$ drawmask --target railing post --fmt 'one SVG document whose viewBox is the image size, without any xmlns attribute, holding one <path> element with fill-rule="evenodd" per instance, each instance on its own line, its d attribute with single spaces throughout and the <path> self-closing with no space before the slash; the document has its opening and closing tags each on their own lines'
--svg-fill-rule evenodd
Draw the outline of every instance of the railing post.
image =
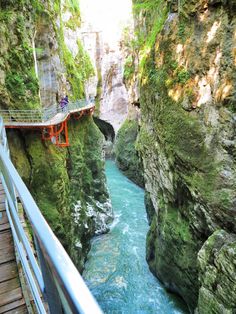
<svg viewBox="0 0 236 314">
<path fill-rule="evenodd" d="M 63 310 L 59 295 L 51 272 L 50 271 L 37 240 L 36 236 L 34 236 L 34 240 L 38 256 L 44 282 L 45 287 L 44 296 L 45 300 L 47 301 L 49 308 L 51 314 L 64 314 Z"/>
<path fill-rule="evenodd" d="M 16 196 L 16 192 L 13 184 L 12 183 L 12 182 L 7 174 L 5 174 L 5 180 L 8 187 L 9 192 L 14 203 L 16 209 L 18 209 L 17 199 Z M 3 125 L 3 121 L 1 117 L 2 126 L 1 135 L 1 142 L 5 151 L 10 158 L 10 152 L 8 146 L 6 134 L 6 131 Z M 4 172 L 4 169 L 2 166 L 1 172 L 5 173 Z"/>
</svg>

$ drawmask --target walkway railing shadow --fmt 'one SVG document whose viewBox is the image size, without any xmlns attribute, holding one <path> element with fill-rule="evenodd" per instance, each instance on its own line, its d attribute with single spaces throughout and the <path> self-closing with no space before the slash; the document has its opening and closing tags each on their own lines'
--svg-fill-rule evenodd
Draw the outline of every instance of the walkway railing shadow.
<svg viewBox="0 0 236 314">
<path fill-rule="evenodd" d="M 70 258 L 46 222 L 33 198 L 15 168 L 10 159 L 5 130 L 2 118 L 0 118 L 0 174 L 6 195 L 6 209 L 13 235 L 15 245 L 24 273 L 26 279 L 34 300 L 34 303 L 38 313 L 47 313 L 43 300 L 45 300 L 48 304 L 51 314 L 74 313 L 101 314 L 102 312 L 96 302 Z M 38 258 L 35 257 L 19 218 L 18 213 L 17 199 L 20 200 L 33 232 L 34 240 Z"/>
</svg>

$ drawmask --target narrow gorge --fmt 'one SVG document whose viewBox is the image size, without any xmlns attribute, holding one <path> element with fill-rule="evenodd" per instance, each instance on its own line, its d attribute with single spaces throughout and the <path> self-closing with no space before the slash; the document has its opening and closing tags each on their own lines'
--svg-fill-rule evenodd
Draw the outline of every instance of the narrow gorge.
<svg viewBox="0 0 236 314">
<path fill-rule="evenodd" d="M 236 0 L 55 0 L 1 0 L 0 5 L 0 111 L 7 112 L 13 124 L 18 121 L 17 110 L 22 114 L 47 110 L 64 110 L 60 106 L 61 101 L 67 94 L 70 105 L 80 100 L 95 105 L 95 109 L 84 110 L 77 114 L 73 111 L 59 129 L 28 127 L 6 127 L 11 159 L 35 200 L 43 215 L 66 250 L 105 313 L 163 313 L 236 314 L 236 91 Z M 114 161 L 123 174 L 126 178 L 115 168 Z"/>
</svg>

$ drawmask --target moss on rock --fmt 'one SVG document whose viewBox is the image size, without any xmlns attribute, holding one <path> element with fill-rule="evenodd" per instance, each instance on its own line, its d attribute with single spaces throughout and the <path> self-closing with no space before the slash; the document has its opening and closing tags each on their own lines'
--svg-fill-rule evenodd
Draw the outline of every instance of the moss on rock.
<svg viewBox="0 0 236 314">
<path fill-rule="evenodd" d="M 232 69 L 235 58 L 232 48 L 234 44 L 235 18 L 230 14 L 231 4 L 226 1 L 166 1 L 162 8 L 159 7 L 161 1 L 149 1 L 135 0 L 134 4 L 138 7 L 137 26 L 138 38 L 144 38 L 139 55 L 141 60 L 140 95 L 142 122 L 137 147 L 142 157 L 144 166 L 145 186 L 155 209 L 147 242 L 147 256 L 151 269 L 164 283 L 168 288 L 180 293 L 193 311 L 200 302 L 199 313 L 227 313 L 235 306 L 229 293 L 228 298 L 220 287 L 216 294 L 214 289 L 203 284 L 208 272 L 201 271 L 196 261 L 198 252 L 203 244 L 214 231 L 220 228 L 229 233 L 236 233 L 235 206 L 235 145 L 233 128 L 234 112 L 231 101 L 235 101 L 235 76 Z M 157 14 L 166 18 L 161 27 L 153 38 Z M 222 258 L 229 268 L 234 268 L 232 260 L 226 253 Z M 212 302 L 212 311 L 206 309 L 207 301 Z M 234 283 L 227 281 L 230 289 L 234 290 Z M 199 270 L 201 289 L 197 283 Z M 142 55 L 145 47 L 150 47 L 145 52 L 144 59 Z M 225 273 L 218 266 L 217 273 Z M 214 271 L 209 276 L 209 280 L 213 279 Z M 211 255 L 215 249 L 209 246 Z M 227 85 L 225 92 L 224 97 L 222 91 Z"/>
<path fill-rule="evenodd" d="M 78 121 L 71 119 L 69 123 L 69 139 L 71 144 L 68 149 L 58 147 L 49 142 L 43 142 L 41 139 L 41 133 L 36 131 L 23 131 L 20 135 L 20 137 L 16 137 L 17 131 L 12 131 L 8 132 L 8 136 L 12 155 L 12 159 L 21 175 L 34 197 L 36 202 L 45 218 L 80 270 L 82 270 L 86 256 L 90 247 L 90 239 L 95 233 L 107 231 L 106 222 L 112 218 L 111 208 L 108 195 L 104 170 L 104 162 L 101 158 L 103 137 L 93 121 L 92 117 L 84 117 Z"/>
<path fill-rule="evenodd" d="M 236 277 L 235 268 L 236 246 L 236 235 L 227 233 L 223 230 L 217 230 L 206 241 L 198 254 L 198 261 L 200 270 L 199 275 L 200 288 L 198 302 L 198 311 L 201 313 L 205 313 L 209 314 L 214 313 L 222 313 L 233 314 L 236 309 L 236 302 L 235 298 L 236 290 Z"/>
<path fill-rule="evenodd" d="M 197 265 L 197 252 L 199 248 L 199 243 L 194 239 L 188 223 L 184 217 L 180 213 L 177 209 L 165 206 L 159 209 L 158 216 L 153 218 L 150 230 L 147 236 L 147 260 L 153 273 L 157 274 L 158 278 L 162 281 L 166 288 L 182 296 L 191 309 L 196 307 L 198 294 Z M 166 267 L 167 265 L 171 265 L 171 267 Z"/>
<path fill-rule="evenodd" d="M 143 168 L 141 160 L 136 150 L 135 145 L 138 134 L 138 125 L 137 121 L 127 119 L 122 126 L 118 132 L 116 140 L 115 149 L 116 161 L 119 167 L 125 174 L 129 178 L 137 184 L 141 186 L 144 186 L 143 172 Z"/>
<path fill-rule="evenodd" d="M 39 91 L 38 81 L 35 74 L 34 67 L 34 62 L 32 45 L 32 41 L 34 30 L 34 20 L 35 14 L 34 7 L 27 1 L 21 1 L 16 4 L 9 3 L 5 5 L 1 2 L 0 25 L 0 35 L 1 39 L 0 56 L 0 75 L 1 79 L 0 96 L 0 105 L 2 108 L 27 109 L 39 107 L 38 89 Z"/>
<path fill-rule="evenodd" d="M 151 198 L 150 193 L 148 193 L 145 189 L 145 196 L 144 200 L 147 213 L 147 216 L 149 223 L 150 224 L 155 214 L 155 209 L 152 202 Z"/>
</svg>

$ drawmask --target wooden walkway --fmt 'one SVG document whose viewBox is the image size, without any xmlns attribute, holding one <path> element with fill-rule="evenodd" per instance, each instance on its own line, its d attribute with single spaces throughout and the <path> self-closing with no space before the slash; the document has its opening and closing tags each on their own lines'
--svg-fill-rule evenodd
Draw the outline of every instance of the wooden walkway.
<svg viewBox="0 0 236 314">
<path fill-rule="evenodd" d="M 28 313 L 24 298 L 23 296 L 19 278 L 17 265 L 16 260 L 12 235 L 5 208 L 5 197 L 3 187 L 0 181 L 0 313 L 15 314 L 23 314 Z"/>
</svg>

